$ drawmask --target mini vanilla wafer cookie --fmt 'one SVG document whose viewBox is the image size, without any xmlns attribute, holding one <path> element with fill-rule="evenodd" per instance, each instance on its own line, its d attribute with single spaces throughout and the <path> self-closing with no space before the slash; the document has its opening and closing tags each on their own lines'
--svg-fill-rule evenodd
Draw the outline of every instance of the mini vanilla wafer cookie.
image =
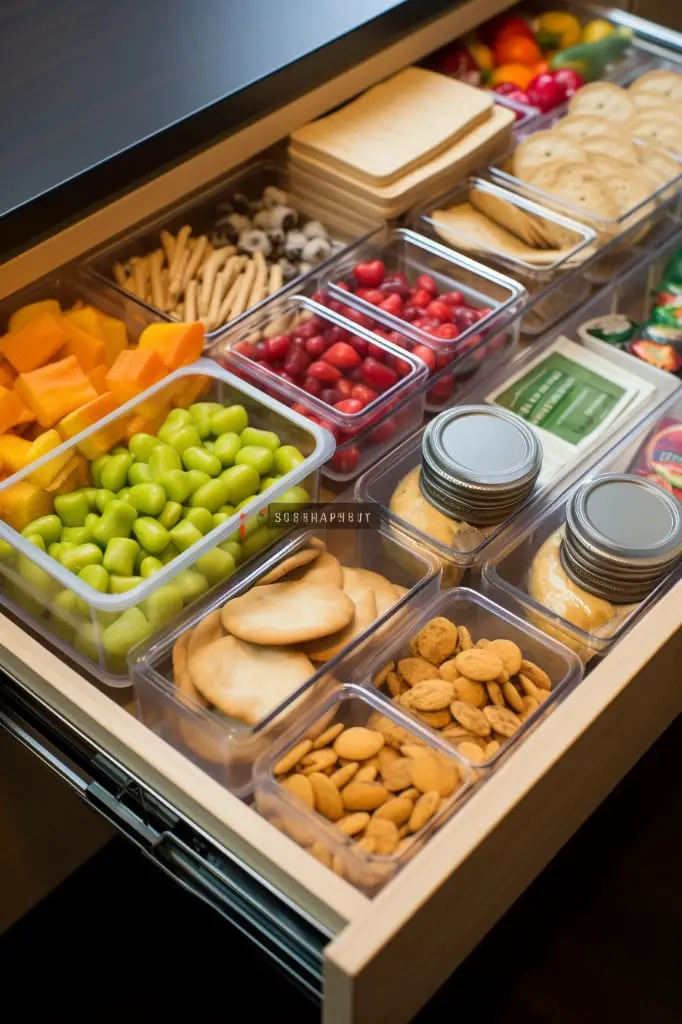
<svg viewBox="0 0 682 1024">
<path fill-rule="evenodd" d="M 575 114 L 563 118 L 556 123 L 554 129 L 579 141 L 592 136 L 599 136 L 603 134 L 605 126 L 603 118 L 592 115 L 584 114 Z"/>
<path fill-rule="evenodd" d="M 666 69 L 656 69 L 643 75 L 630 85 L 628 92 L 633 93 L 646 92 L 656 94 L 667 99 L 682 103 L 682 75 Z"/>
<path fill-rule="evenodd" d="M 625 122 L 634 116 L 636 109 L 626 90 L 616 85 L 606 82 L 595 82 L 582 87 L 572 98 L 569 104 L 569 115 L 586 115 L 600 117 L 611 122 Z"/>
<path fill-rule="evenodd" d="M 557 131 L 540 131 L 523 140 L 517 147 L 513 157 L 513 168 L 514 174 L 525 180 L 527 174 L 539 168 L 545 164 L 558 159 L 583 161 L 584 157 L 574 140 Z"/>
</svg>

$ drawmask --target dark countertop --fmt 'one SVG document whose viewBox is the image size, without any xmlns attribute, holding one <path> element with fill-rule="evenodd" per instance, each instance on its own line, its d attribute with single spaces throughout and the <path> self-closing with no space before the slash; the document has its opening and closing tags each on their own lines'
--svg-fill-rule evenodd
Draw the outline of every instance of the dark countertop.
<svg viewBox="0 0 682 1024">
<path fill-rule="evenodd" d="M 193 0 L 61 0 L 2 0 L 0 16 L 0 258 L 9 256 L 217 139 L 281 106 L 371 55 L 457 3 L 452 0 L 407 0 L 401 4 L 384 0 Z"/>
</svg>

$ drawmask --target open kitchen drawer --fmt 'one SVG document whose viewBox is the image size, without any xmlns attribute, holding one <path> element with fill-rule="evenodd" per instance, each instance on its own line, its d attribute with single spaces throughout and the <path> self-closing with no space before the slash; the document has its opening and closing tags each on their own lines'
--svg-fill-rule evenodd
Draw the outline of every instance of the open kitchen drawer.
<svg viewBox="0 0 682 1024">
<path fill-rule="evenodd" d="M 226 915 L 311 993 L 322 993 L 325 1024 L 375 1024 L 380 1021 L 407 1022 L 682 709 L 680 607 L 682 582 L 662 599 L 379 894 L 372 901 L 332 873 L 186 759 L 7 618 L 0 618 L 1 663 L 11 681 L 0 687 L 0 721 L 81 792 L 84 798 L 133 839 L 159 866 Z"/>
<path fill-rule="evenodd" d="M 682 582 L 655 605 L 543 724 L 372 901 L 328 870 L 136 720 L 133 715 L 60 660 L 11 619 L 0 617 L 0 723 L 48 764 L 173 877 L 224 914 L 311 994 L 322 995 L 325 1024 L 400 1024 L 409 1020 L 682 708 L 682 633 L 679 629 Z M 0 297 L 99 245 L 122 228 L 152 214 L 284 137 L 290 130 L 511 5 L 493 0 L 471 0 L 314 92 L 218 144 L 37 246 L 1 268 Z"/>
</svg>

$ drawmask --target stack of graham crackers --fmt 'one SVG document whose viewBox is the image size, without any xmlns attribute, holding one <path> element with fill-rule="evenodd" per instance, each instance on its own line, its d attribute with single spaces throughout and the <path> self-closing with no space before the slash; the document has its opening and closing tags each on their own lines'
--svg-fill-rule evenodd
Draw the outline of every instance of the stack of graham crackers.
<svg viewBox="0 0 682 1024">
<path fill-rule="evenodd" d="M 384 81 L 340 109 L 292 133 L 289 148 L 290 164 L 316 178 L 323 193 L 334 199 L 354 199 L 364 208 L 385 219 L 397 216 L 500 154 L 509 144 L 514 123 L 514 113 L 494 103 L 491 94 L 425 69 L 410 67 Z"/>
</svg>

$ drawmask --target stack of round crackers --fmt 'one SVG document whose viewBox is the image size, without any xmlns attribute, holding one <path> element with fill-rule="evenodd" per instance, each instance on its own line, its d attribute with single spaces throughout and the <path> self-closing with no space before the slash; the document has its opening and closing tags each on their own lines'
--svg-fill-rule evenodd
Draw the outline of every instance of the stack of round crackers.
<svg viewBox="0 0 682 1024">
<path fill-rule="evenodd" d="M 335 556 L 326 551 L 324 543 L 314 538 L 308 545 L 284 559 L 245 593 L 232 599 L 210 613 L 194 629 L 183 634 L 173 646 L 174 683 L 181 695 L 248 725 L 256 724 L 300 689 L 313 676 L 319 666 L 337 655 L 398 601 L 407 591 L 374 572 L 360 568 L 345 568 Z M 184 738 L 195 749 L 194 735 Z M 208 756 L 205 742 L 201 741 L 203 756 Z"/>
<path fill-rule="evenodd" d="M 556 197 L 574 209 L 585 210 L 601 223 L 615 222 L 621 231 L 652 211 L 652 204 L 646 202 L 668 183 L 674 181 L 682 170 L 676 154 L 682 155 L 682 126 L 677 109 L 682 101 L 682 75 L 666 70 L 656 70 L 643 75 L 627 89 L 607 82 L 598 82 L 582 87 L 571 100 L 567 116 L 559 120 L 551 129 L 530 135 L 519 144 L 513 156 L 513 174 L 535 188 Z"/>
</svg>

